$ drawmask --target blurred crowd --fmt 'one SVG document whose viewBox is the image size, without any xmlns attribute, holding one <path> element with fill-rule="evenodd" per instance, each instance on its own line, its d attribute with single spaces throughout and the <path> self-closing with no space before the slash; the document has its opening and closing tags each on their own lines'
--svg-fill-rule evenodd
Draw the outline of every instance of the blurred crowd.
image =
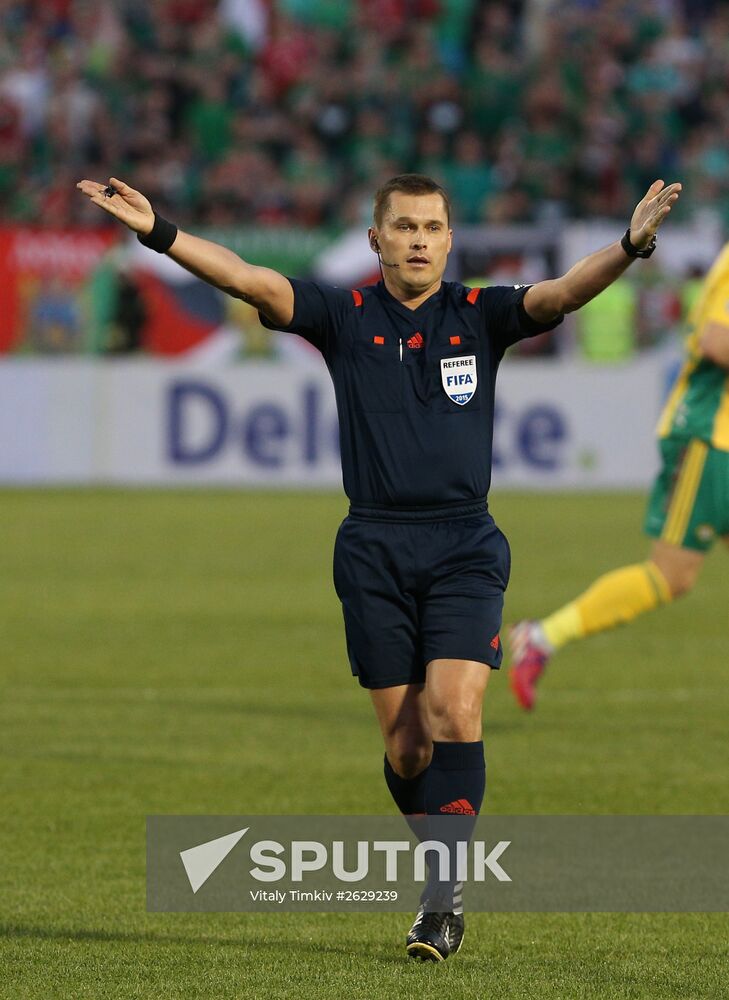
<svg viewBox="0 0 729 1000">
<path fill-rule="evenodd" d="M 0 0 L 0 216 L 4 222 L 100 226 L 105 217 L 74 190 L 77 179 L 120 176 L 181 224 L 349 225 L 369 217 L 374 187 L 404 169 L 427 173 L 441 180 L 452 192 L 458 221 L 502 223 L 599 216 L 623 218 L 655 176 L 684 181 L 680 214 L 712 209 L 729 225 L 729 5 L 709 0 L 268 0 Z"/>
</svg>

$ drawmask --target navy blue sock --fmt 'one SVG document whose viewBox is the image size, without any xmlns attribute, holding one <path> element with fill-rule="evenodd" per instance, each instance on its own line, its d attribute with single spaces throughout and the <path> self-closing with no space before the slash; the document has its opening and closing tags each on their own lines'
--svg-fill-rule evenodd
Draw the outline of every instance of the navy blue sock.
<svg viewBox="0 0 729 1000">
<path fill-rule="evenodd" d="M 384 775 L 389 790 L 399 810 L 406 816 L 422 814 L 426 814 L 425 795 L 426 776 L 428 772 L 428 767 L 412 778 L 403 778 L 394 771 L 386 755 L 384 759 Z"/>
<path fill-rule="evenodd" d="M 428 839 L 428 821 L 425 805 L 425 789 L 427 778 L 428 766 L 415 777 L 407 779 L 396 774 L 385 754 L 384 763 L 384 769 L 385 779 L 392 796 L 412 832 L 419 842 Z"/>
<path fill-rule="evenodd" d="M 479 815 L 485 791 L 485 762 L 483 741 L 469 742 L 435 742 L 433 744 L 433 756 L 428 770 L 425 791 L 425 811 L 430 815 Z"/>
<path fill-rule="evenodd" d="M 438 831 L 438 838 L 449 846 L 451 859 L 455 860 L 455 842 L 466 840 L 470 841 L 483 800 L 485 789 L 485 762 L 483 741 L 462 743 L 434 741 L 433 754 L 425 785 L 425 805 L 428 816 L 458 817 L 458 822 L 451 825 L 445 833 Z M 428 901 L 432 909 L 462 912 L 462 885 L 453 878 L 447 883 L 438 881 L 438 865 L 431 864 L 429 878 L 420 900 Z"/>
</svg>

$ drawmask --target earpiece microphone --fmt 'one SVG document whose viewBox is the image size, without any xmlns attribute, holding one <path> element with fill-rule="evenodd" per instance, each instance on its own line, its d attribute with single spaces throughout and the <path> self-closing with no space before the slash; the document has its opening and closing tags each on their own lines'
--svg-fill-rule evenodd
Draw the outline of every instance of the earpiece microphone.
<svg viewBox="0 0 729 1000">
<path fill-rule="evenodd" d="M 377 254 L 380 264 L 392 268 L 398 268 L 401 266 L 398 264 L 386 262 L 382 259 L 378 241 L 374 238 L 371 242 L 371 249 Z"/>
</svg>

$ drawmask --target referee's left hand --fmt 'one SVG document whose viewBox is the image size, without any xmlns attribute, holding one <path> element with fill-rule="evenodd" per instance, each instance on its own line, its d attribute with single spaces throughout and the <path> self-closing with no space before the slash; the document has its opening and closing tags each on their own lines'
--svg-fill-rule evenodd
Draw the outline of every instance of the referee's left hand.
<svg viewBox="0 0 729 1000">
<path fill-rule="evenodd" d="M 636 207 L 630 222 L 630 242 L 639 249 L 643 249 L 648 246 L 652 238 L 678 198 L 683 186 L 679 183 L 673 183 L 664 187 L 664 180 L 656 180 L 650 187 L 646 194 Z"/>
</svg>

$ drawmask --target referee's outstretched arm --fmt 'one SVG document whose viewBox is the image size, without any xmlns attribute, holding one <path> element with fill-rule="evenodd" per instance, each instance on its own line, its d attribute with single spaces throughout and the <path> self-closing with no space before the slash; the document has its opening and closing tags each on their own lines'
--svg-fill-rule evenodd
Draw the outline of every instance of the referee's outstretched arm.
<svg viewBox="0 0 729 1000">
<path fill-rule="evenodd" d="M 679 182 L 665 186 L 663 180 L 656 180 L 635 208 L 628 231 L 622 239 L 582 259 L 560 278 L 538 282 L 527 291 L 524 300 L 524 307 L 531 318 L 540 323 L 549 322 L 562 313 L 574 311 L 592 299 L 619 277 L 636 257 L 648 255 L 657 230 L 677 200 L 682 187 Z"/>
<path fill-rule="evenodd" d="M 165 253 L 193 274 L 232 296 L 249 302 L 266 315 L 275 325 L 286 327 L 292 322 L 294 310 L 293 290 L 289 281 L 282 275 L 271 269 L 249 264 L 227 248 L 181 231 L 155 213 L 147 198 L 117 178 L 110 178 L 109 186 L 90 180 L 82 180 L 76 186 L 94 203 L 138 234 L 141 242 L 155 250 Z"/>
</svg>

